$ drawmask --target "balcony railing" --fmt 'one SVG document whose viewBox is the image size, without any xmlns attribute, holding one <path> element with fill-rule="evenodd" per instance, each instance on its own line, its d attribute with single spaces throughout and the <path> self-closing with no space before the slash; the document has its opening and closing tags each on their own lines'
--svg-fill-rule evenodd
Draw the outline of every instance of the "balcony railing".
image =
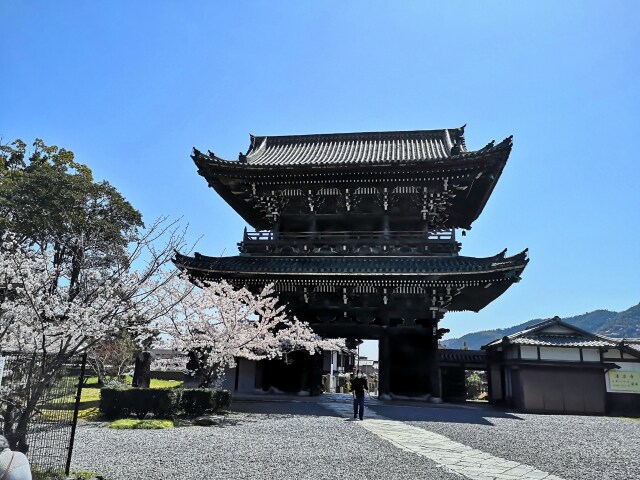
<svg viewBox="0 0 640 480">
<path fill-rule="evenodd" d="M 346 241 L 363 241 L 367 242 L 372 241 L 376 242 L 390 240 L 395 242 L 404 240 L 414 242 L 436 241 L 447 242 L 455 242 L 455 230 L 435 232 L 412 231 L 395 232 L 373 231 L 346 231 L 324 232 L 311 232 L 281 233 L 269 231 L 261 231 L 251 232 L 245 231 L 243 241 L 246 242 L 272 242 L 276 241 L 287 242 L 331 242 L 342 243 Z"/>
<path fill-rule="evenodd" d="M 454 230 L 437 232 L 409 231 L 398 232 L 370 231 L 297 232 L 279 232 L 265 231 L 249 232 L 245 230 L 243 241 L 238 244 L 240 251 L 245 253 L 272 254 L 314 253 L 321 254 L 373 254 L 378 253 L 383 254 L 392 253 L 423 254 L 428 251 L 434 254 L 455 254 L 460 250 L 460 245 L 455 239 L 455 234 Z"/>
</svg>

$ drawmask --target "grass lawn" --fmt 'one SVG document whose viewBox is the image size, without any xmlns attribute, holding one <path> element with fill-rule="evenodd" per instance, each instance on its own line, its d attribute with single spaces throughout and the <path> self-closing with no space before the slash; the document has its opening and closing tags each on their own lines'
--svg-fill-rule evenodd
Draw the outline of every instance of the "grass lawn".
<svg viewBox="0 0 640 480">
<path fill-rule="evenodd" d="M 79 407 L 78 418 L 82 420 L 98 420 L 99 414 L 100 388 L 97 387 L 98 383 L 97 377 L 87 377 L 83 386 Z M 64 409 L 46 409 L 42 410 L 43 417 L 52 420 L 58 419 L 62 415 L 66 416 L 66 412 L 62 414 L 61 410 L 72 410 L 74 407 L 73 397 L 69 397 L 68 403 L 62 405 Z M 182 386 L 183 381 L 151 379 L 150 388 L 172 388 Z M 129 385 L 132 377 L 126 377 L 125 380 Z"/>
<path fill-rule="evenodd" d="M 150 388 L 173 388 L 182 386 L 183 382 L 182 381 L 170 380 L 151 379 Z M 130 385 L 132 380 L 132 376 L 125 376 L 125 382 Z M 97 377 L 96 380 L 97 383 Z"/>
<path fill-rule="evenodd" d="M 112 429 L 158 429 L 173 428 L 175 423 L 171 420 L 147 419 L 143 420 L 133 419 L 120 419 L 112 422 L 108 427 Z"/>
</svg>

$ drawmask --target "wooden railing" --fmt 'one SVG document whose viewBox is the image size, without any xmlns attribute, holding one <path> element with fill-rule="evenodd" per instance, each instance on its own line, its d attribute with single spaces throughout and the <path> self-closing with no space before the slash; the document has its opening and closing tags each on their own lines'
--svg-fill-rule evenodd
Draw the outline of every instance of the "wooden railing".
<svg viewBox="0 0 640 480">
<path fill-rule="evenodd" d="M 245 231 L 243 241 L 237 245 L 242 253 L 267 254 L 300 254 L 304 253 L 329 254 L 385 254 L 399 251 L 403 254 L 418 254 L 426 252 L 437 255 L 455 255 L 460 249 L 460 245 L 455 239 L 455 233 L 451 231 L 435 232 L 410 231 L 398 232 L 368 231 L 302 232 L 293 232 L 282 233 L 267 231 L 249 232 Z"/>
<path fill-rule="evenodd" d="M 435 232 L 409 231 L 398 232 L 370 231 L 347 231 L 325 232 L 312 232 L 280 233 L 269 231 L 261 231 L 251 232 L 245 231 L 243 241 L 248 242 L 292 242 L 313 243 L 317 242 L 338 243 L 357 241 L 359 243 L 365 241 L 378 242 L 386 240 L 391 240 L 395 242 L 401 242 L 405 241 L 414 242 L 431 242 L 435 241 L 446 242 L 455 242 L 455 234 L 453 230 L 450 231 Z"/>
</svg>

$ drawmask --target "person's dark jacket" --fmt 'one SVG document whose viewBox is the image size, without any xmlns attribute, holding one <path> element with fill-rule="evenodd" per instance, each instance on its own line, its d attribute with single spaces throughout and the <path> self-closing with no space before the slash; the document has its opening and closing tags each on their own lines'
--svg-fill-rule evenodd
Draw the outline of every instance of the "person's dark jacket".
<svg viewBox="0 0 640 480">
<path fill-rule="evenodd" d="M 359 398 L 364 396 L 364 391 L 367 390 L 368 392 L 368 384 L 366 378 L 356 378 L 351 381 L 351 391 L 354 392 L 356 397 Z"/>
</svg>

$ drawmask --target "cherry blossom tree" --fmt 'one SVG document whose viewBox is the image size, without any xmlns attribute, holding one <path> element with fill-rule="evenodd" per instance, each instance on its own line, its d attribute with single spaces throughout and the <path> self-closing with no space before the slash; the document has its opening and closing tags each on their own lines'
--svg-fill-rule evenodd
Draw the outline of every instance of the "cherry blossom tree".
<svg viewBox="0 0 640 480">
<path fill-rule="evenodd" d="M 107 385 L 122 385 L 124 376 L 130 371 L 134 361 L 134 355 L 136 352 L 136 346 L 128 331 L 123 331 L 118 334 L 102 341 L 87 351 L 87 363 L 98 379 L 97 385 L 100 387 Z"/>
<path fill-rule="evenodd" d="M 255 294 L 245 288 L 235 289 L 227 283 L 192 283 L 172 269 L 166 269 L 176 249 L 184 245 L 184 232 L 160 221 L 138 236 L 132 244 L 125 259 L 108 263 L 87 261 L 78 268 L 77 262 L 56 262 L 56 249 L 38 247 L 15 241 L 11 234 L 4 234 L 0 248 L 0 329 L 0 349 L 4 352 L 19 352 L 38 364 L 37 372 L 31 374 L 19 391 L 0 392 L 0 400 L 11 405 L 12 416 L 5 418 L 5 431 L 13 448 L 25 450 L 27 426 L 47 388 L 59 378 L 65 366 L 74 357 L 127 331 L 142 344 L 147 338 L 158 337 L 161 342 L 184 355 L 182 366 L 186 367 L 187 354 L 197 359 L 197 373 L 203 386 L 208 386 L 221 379 L 224 369 L 233 365 L 238 357 L 254 360 L 277 358 L 295 350 L 305 350 L 314 355 L 319 349 L 339 349 L 344 347 L 342 340 L 322 340 L 307 324 L 287 315 L 284 305 L 279 305 L 272 285 Z"/>
<path fill-rule="evenodd" d="M 149 324 L 167 313 L 174 306 L 169 302 L 156 302 L 178 272 L 166 271 L 175 249 L 184 246 L 184 231 L 179 230 L 176 224 L 161 219 L 145 230 L 135 235 L 126 254 L 111 262 L 95 262 L 89 255 L 62 262 L 54 246 L 37 246 L 16 240 L 14 234 L 4 233 L 0 247 L 0 338 L 0 349 L 4 352 L 15 352 L 39 366 L 25 377 L 19 390 L 0 391 L 0 400 L 11 407 L 11 418 L 5 418 L 5 431 L 13 448 L 26 449 L 26 431 L 29 420 L 36 411 L 46 389 L 58 380 L 65 366 L 74 357 L 89 350 L 100 342 L 111 339 L 125 331 L 138 338 L 147 335 Z M 180 301 L 179 295 L 173 295 L 172 301 Z"/>
<path fill-rule="evenodd" d="M 233 367 L 237 358 L 256 360 L 277 358 L 296 350 L 305 350 L 314 355 L 322 349 L 337 350 L 345 348 L 342 339 L 323 339 L 313 331 L 309 325 L 288 314 L 284 306 L 279 303 L 272 285 L 267 285 L 258 293 L 253 293 L 246 288 L 237 289 L 226 282 L 190 282 L 185 278 L 173 278 L 170 294 L 161 300 L 175 306 L 171 308 L 165 308 L 166 314 L 156 322 L 156 328 L 163 333 L 164 346 L 182 353 L 182 369 L 193 371 L 199 379 L 201 388 L 220 382 L 227 367 Z"/>
</svg>

